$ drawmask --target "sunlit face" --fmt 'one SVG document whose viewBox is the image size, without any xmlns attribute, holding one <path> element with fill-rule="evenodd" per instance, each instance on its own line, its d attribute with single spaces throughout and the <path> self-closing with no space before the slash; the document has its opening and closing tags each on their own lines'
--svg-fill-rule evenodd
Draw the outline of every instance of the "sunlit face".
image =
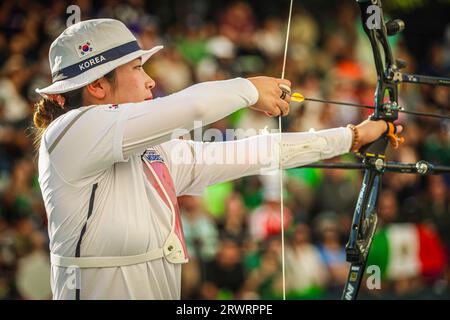
<svg viewBox="0 0 450 320">
<path fill-rule="evenodd" d="M 112 101 L 117 104 L 141 102 L 145 100 L 149 100 L 153 98 L 152 91 L 155 85 L 155 81 L 143 70 L 141 57 L 136 59 L 117 68 L 116 67 L 115 82 L 114 86 L 110 86 L 106 91 L 106 100 Z"/>
</svg>

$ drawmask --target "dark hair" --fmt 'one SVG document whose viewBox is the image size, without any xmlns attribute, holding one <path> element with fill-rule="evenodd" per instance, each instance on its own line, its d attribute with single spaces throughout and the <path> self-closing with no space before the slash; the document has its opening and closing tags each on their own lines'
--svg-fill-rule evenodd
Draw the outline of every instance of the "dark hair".
<svg viewBox="0 0 450 320">
<path fill-rule="evenodd" d="M 65 99 L 64 107 L 60 107 L 55 101 L 49 99 L 43 98 L 34 105 L 35 109 L 33 117 L 34 129 L 33 127 L 34 142 L 35 149 L 39 149 L 41 139 L 44 132 L 51 122 L 63 114 L 73 109 L 77 109 L 83 105 L 83 99 L 84 87 L 60 95 Z M 116 76 L 115 69 L 104 76 L 108 82 L 112 85 L 113 90 L 116 88 Z"/>
</svg>

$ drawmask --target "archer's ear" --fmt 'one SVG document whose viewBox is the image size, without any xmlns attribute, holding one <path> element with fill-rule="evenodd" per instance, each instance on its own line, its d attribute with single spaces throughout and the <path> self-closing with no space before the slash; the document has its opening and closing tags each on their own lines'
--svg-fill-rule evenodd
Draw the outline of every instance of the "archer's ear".
<svg viewBox="0 0 450 320">
<path fill-rule="evenodd" d="M 109 84 L 105 81 L 104 77 L 94 81 L 86 86 L 87 91 L 89 95 L 90 95 L 96 99 L 100 100 L 104 99 L 107 94 L 108 86 Z"/>
</svg>

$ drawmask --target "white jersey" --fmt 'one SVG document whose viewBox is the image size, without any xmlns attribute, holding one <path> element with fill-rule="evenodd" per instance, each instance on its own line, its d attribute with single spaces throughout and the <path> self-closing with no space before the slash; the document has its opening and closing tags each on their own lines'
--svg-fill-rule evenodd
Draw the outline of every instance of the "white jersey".
<svg viewBox="0 0 450 320">
<path fill-rule="evenodd" d="M 232 148 L 247 150 L 248 143 L 268 138 L 273 140 L 275 135 L 260 136 L 233 142 L 213 143 L 205 145 L 199 142 L 171 139 L 172 131 L 181 128 L 192 130 L 195 120 L 202 120 L 204 125 L 218 120 L 242 107 L 256 103 L 259 94 L 249 80 L 239 78 L 231 80 L 203 83 L 164 98 L 133 104 L 93 106 L 72 110 L 52 122 L 42 138 L 39 153 L 39 181 L 48 217 L 51 257 L 82 259 L 88 257 L 138 257 L 166 246 L 168 239 L 173 234 L 182 247 L 182 256 L 175 263 L 166 256 L 116 266 L 75 268 L 64 266 L 52 260 L 51 285 L 54 299 L 180 299 L 181 263 L 188 261 L 175 197 L 185 194 L 201 194 L 205 187 L 215 183 L 261 172 L 262 164 L 245 158 L 243 162 L 233 165 L 213 164 L 198 160 L 201 153 L 224 155 Z M 286 167 L 292 167 L 349 152 L 352 132 L 347 127 L 316 132 L 283 134 L 283 162 Z M 195 160 L 180 162 L 180 159 L 190 156 Z M 276 157 L 277 153 L 273 151 L 268 157 Z"/>
</svg>

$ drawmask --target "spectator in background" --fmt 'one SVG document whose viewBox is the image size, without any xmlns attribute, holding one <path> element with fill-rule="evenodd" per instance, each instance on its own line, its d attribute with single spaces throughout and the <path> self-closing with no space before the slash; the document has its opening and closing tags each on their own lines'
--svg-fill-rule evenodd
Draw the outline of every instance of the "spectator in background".
<svg viewBox="0 0 450 320">
<path fill-rule="evenodd" d="M 266 240 L 273 236 L 280 234 L 281 230 L 280 198 L 279 177 L 278 172 L 277 174 L 261 175 L 261 180 L 263 181 L 264 201 L 260 206 L 250 213 L 249 220 L 249 229 L 252 240 L 261 242 Z M 284 227 L 286 231 L 292 223 L 293 217 L 289 207 L 284 207 Z"/>
<path fill-rule="evenodd" d="M 182 214 L 182 221 L 185 237 L 186 245 L 190 253 L 190 258 L 196 259 L 203 263 L 205 263 L 213 259 L 216 253 L 218 244 L 218 232 L 217 227 L 212 218 L 206 213 L 202 207 L 201 198 L 190 196 L 179 197 L 180 211 Z"/>
<path fill-rule="evenodd" d="M 450 208 L 448 188 L 442 176 L 427 176 L 428 186 L 425 194 L 421 197 L 420 206 L 423 220 L 434 227 L 443 241 L 448 256 L 450 256 Z"/>
<path fill-rule="evenodd" d="M 4 98 L 0 98 L 0 192 L 2 192 L 6 186 L 13 166 L 14 160 L 16 156 L 16 149 L 14 143 L 16 132 L 14 125 L 10 121 L 6 121 L 4 112 L 5 108 L 5 103 L 3 99 Z"/>
<path fill-rule="evenodd" d="M 206 44 L 208 55 L 201 59 L 195 67 L 195 75 L 198 81 L 206 81 L 227 79 L 236 73 L 235 70 L 236 47 L 234 43 L 226 37 L 219 34 L 215 34 L 208 40 Z"/>
<path fill-rule="evenodd" d="M 7 60 L 8 54 L 8 43 L 6 39 L 6 37 L 4 33 L 0 33 L 0 62 L 1 60 L 0 68 L 2 68 L 3 64 L 3 62 Z"/>
<path fill-rule="evenodd" d="M 175 40 L 177 43 L 177 48 L 189 65 L 194 67 L 203 59 L 208 56 L 208 38 L 210 35 L 210 27 L 206 24 L 202 24 L 201 22 L 193 23 L 189 23 L 187 20 L 185 28 L 178 30 L 180 31 Z"/>
<path fill-rule="evenodd" d="M 183 196 L 178 199 L 179 203 L 186 246 L 189 253 L 189 263 L 183 265 L 181 294 L 184 299 L 198 298 L 200 295 L 199 289 L 205 279 L 206 273 L 205 266 L 214 259 L 219 245 L 218 233 L 216 225 L 213 220 L 204 210 L 201 202 L 201 198 L 190 196 Z"/>
<path fill-rule="evenodd" d="M 342 242 L 342 236 L 339 232 L 338 217 L 334 212 L 322 212 L 316 219 L 314 224 L 318 240 L 318 247 L 321 258 L 327 269 L 330 277 L 329 287 L 329 291 L 328 293 L 336 298 L 340 296 L 343 286 L 346 282 L 349 268 L 349 264 L 346 260 L 346 256 L 344 244 Z"/>
<path fill-rule="evenodd" d="M 17 54 L 10 57 L 5 63 L 1 72 L 0 85 L 0 98 L 2 101 L 3 116 L 6 121 L 17 122 L 25 119 L 30 113 L 30 108 L 28 103 L 22 94 L 26 80 L 30 77 L 30 73 L 29 69 L 25 67 L 25 61 L 23 55 Z"/>
<path fill-rule="evenodd" d="M 164 50 L 166 51 L 157 59 L 157 62 L 150 64 L 147 68 L 151 73 L 161 86 L 164 93 L 168 94 L 176 92 L 189 86 L 193 82 L 191 70 L 189 66 L 180 53 L 174 47 L 170 47 Z"/>
<path fill-rule="evenodd" d="M 0 297 L 4 299 L 17 299 L 26 298 L 31 299 L 50 298 L 49 267 L 49 261 L 48 250 L 44 249 L 48 246 L 47 239 L 44 232 L 36 228 L 36 224 L 28 217 L 20 217 L 9 223 L 0 218 Z M 32 274 L 35 274 L 31 278 L 27 278 Z"/>
<path fill-rule="evenodd" d="M 443 45 L 437 43 L 433 43 L 429 49 L 428 58 L 422 72 L 427 75 L 441 77 L 449 76 L 448 75 L 450 72 L 450 64 L 446 63 L 445 58 L 446 60 L 445 51 Z"/>
<path fill-rule="evenodd" d="M 396 216 L 395 221 L 400 222 L 421 222 L 421 213 L 419 212 L 420 204 L 420 197 L 417 197 L 420 178 L 420 176 L 416 174 L 400 174 L 388 173 L 383 177 L 384 186 L 384 190 L 390 190 L 394 193 L 391 197 L 395 197 L 395 202 L 397 202 Z M 419 160 L 416 150 L 410 146 L 409 147 L 408 143 L 398 150 L 395 156 L 395 160 L 404 163 L 415 163 Z M 389 200 L 379 200 L 381 201 L 385 201 L 389 202 Z"/>
<path fill-rule="evenodd" d="M 434 121 L 429 123 L 427 127 L 428 132 L 424 132 L 426 136 L 423 147 L 423 157 L 428 160 L 438 163 L 450 163 L 450 148 L 449 139 L 450 131 L 448 122 L 441 123 L 437 123 Z"/>
<path fill-rule="evenodd" d="M 378 200 L 378 208 L 377 212 L 378 218 L 378 223 L 379 229 L 386 225 L 398 221 L 398 203 L 395 192 L 389 189 L 385 188 L 380 192 Z"/>
<path fill-rule="evenodd" d="M 12 299 L 17 298 L 14 282 L 15 278 L 15 266 L 17 257 L 15 244 L 16 234 L 17 234 L 12 224 L 7 222 L 1 215 L 0 217 L 0 300 Z"/>
<path fill-rule="evenodd" d="M 201 288 L 202 298 L 207 299 L 240 299 L 242 292 L 241 292 L 245 279 L 245 270 L 242 261 L 242 249 L 235 240 L 229 239 L 223 239 L 220 244 L 218 251 L 214 260 L 206 264 L 204 282 Z"/>
<path fill-rule="evenodd" d="M 265 299 L 280 299 L 282 295 L 283 284 L 282 279 L 281 242 L 280 236 L 271 236 L 262 243 L 258 255 L 256 256 L 257 260 L 256 265 L 250 271 L 244 288 L 245 296 L 248 296 L 252 298 Z"/>
<path fill-rule="evenodd" d="M 32 231 L 28 236 L 30 240 L 30 251 L 17 261 L 16 287 L 21 297 L 31 300 L 36 300 L 51 299 L 52 295 L 50 284 L 48 280 L 50 277 L 50 263 L 47 248 L 48 246 L 46 234 L 38 231 Z"/>
<path fill-rule="evenodd" d="M 328 100 L 337 101 L 343 101 L 351 103 L 356 103 L 359 101 L 357 93 L 358 84 L 363 75 L 363 69 L 360 64 L 352 60 L 344 60 L 334 65 L 329 74 L 330 75 L 329 80 L 330 81 L 329 90 L 327 97 Z M 368 117 L 362 117 L 362 113 L 361 109 L 344 107 L 342 108 L 334 108 L 333 112 L 334 116 L 332 119 L 332 123 L 337 123 L 356 122 Z"/>
<path fill-rule="evenodd" d="M 243 246 L 248 236 L 248 227 L 247 223 L 246 218 L 247 211 L 244 205 L 241 195 L 237 193 L 233 193 L 226 201 L 226 206 L 225 213 L 222 219 L 218 222 L 219 234 L 221 239 L 233 239 L 241 246 Z"/>
<path fill-rule="evenodd" d="M 288 297 L 295 299 L 307 298 L 310 299 L 323 297 L 327 284 L 329 275 L 327 267 L 322 259 L 319 249 L 312 243 L 310 227 L 305 223 L 300 222 L 296 226 L 293 232 L 292 238 L 289 244 L 287 252 L 287 267 L 286 265 L 288 284 Z"/>
<path fill-rule="evenodd" d="M 285 36 L 283 33 L 283 21 L 278 18 L 272 17 L 265 20 L 260 30 L 256 30 L 254 37 L 255 37 L 256 44 L 259 50 L 264 53 L 265 56 L 269 58 L 278 59 L 282 57 L 284 46 Z"/>
<path fill-rule="evenodd" d="M 15 163 L 11 177 L 10 183 L 2 195 L 2 203 L 5 209 L 6 217 L 9 221 L 14 221 L 19 218 L 32 220 L 41 222 L 45 221 L 45 209 L 43 211 L 41 197 L 39 191 L 36 187 L 34 165 L 31 159 L 27 158 L 21 158 L 15 162 Z"/>
<path fill-rule="evenodd" d="M 328 211 L 333 211 L 337 213 L 340 218 L 352 217 L 355 204 L 354 198 L 355 199 L 360 191 L 354 180 L 354 172 L 343 170 L 323 170 L 323 179 L 316 190 L 315 205 L 313 210 L 317 213 Z"/>
<path fill-rule="evenodd" d="M 253 45 L 252 41 L 255 29 L 256 29 L 256 23 L 253 11 L 249 4 L 243 1 L 237 1 L 230 5 L 221 15 L 219 23 L 219 32 L 225 36 L 240 47 L 246 47 Z"/>
<path fill-rule="evenodd" d="M 305 102 L 293 108 L 293 115 L 291 115 L 290 131 L 306 131 L 312 128 L 318 130 L 327 126 L 324 122 L 324 110 L 327 106 L 321 103 L 311 103 Z M 298 90 L 306 97 L 317 97 L 317 99 L 323 99 L 322 93 L 320 89 L 320 75 L 314 71 L 308 71 L 300 77 L 297 85 L 299 89 Z"/>
</svg>

